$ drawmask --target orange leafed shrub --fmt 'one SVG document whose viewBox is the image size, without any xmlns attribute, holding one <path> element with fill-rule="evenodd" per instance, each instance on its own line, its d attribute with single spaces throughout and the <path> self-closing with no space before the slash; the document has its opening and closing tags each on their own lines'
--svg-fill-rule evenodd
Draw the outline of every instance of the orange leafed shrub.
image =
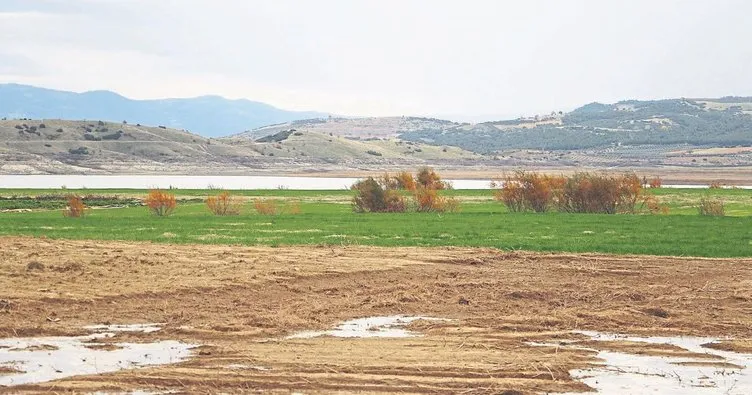
<svg viewBox="0 0 752 395">
<path fill-rule="evenodd" d="M 521 212 L 525 210 L 525 199 L 523 193 L 522 186 L 514 180 L 508 177 L 506 181 L 501 181 L 498 183 L 493 183 L 492 187 L 500 186 L 499 188 L 494 190 L 494 198 L 502 202 L 510 212 Z"/>
<path fill-rule="evenodd" d="M 76 195 L 70 194 L 67 198 L 67 207 L 63 210 L 63 214 L 65 217 L 76 218 L 83 217 L 87 208 L 83 202 L 82 198 Z"/>
<path fill-rule="evenodd" d="M 656 197 L 653 195 L 647 195 L 643 201 L 643 205 L 647 210 L 651 214 L 660 214 L 665 215 L 669 214 L 669 207 L 665 205 L 660 204 Z"/>
<path fill-rule="evenodd" d="M 721 189 L 723 186 L 721 182 L 719 181 L 713 181 L 708 185 L 709 189 Z"/>
<path fill-rule="evenodd" d="M 416 190 L 416 183 L 415 179 L 411 173 L 403 171 L 394 176 L 397 182 L 397 188 L 412 191 Z"/>
<path fill-rule="evenodd" d="M 517 171 L 513 176 L 508 176 L 501 183 L 501 188 L 497 189 L 494 193 L 495 198 L 503 202 L 511 212 L 519 212 L 527 210 L 531 210 L 537 212 L 544 212 L 549 210 L 554 202 L 555 193 L 560 189 L 564 182 L 564 178 L 544 175 L 538 173 L 532 172 Z"/>
<path fill-rule="evenodd" d="M 649 181 L 649 188 L 661 188 L 662 184 L 662 179 L 658 176 L 656 176 Z"/>
<path fill-rule="evenodd" d="M 156 189 L 150 191 L 145 200 L 145 204 L 154 215 L 161 216 L 168 216 L 172 214 L 176 206 L 176 200 L 175 195 L 161 190 Z"/>
<path fill-rule="evenodd" d="M 239 215 L 242 203 L 239 198 L 231 195 L 228 191 L 224 191 L 215 196 L 209 196 L 206 201 L 206 204 L 209 210 L 215 215 L 223 216 L 234 215 Z"/>
<path fill-rule="evenodd" d="M 550 176 L 542 175 L 535 173 L 524 173 L 521 178 L 526 205 L 535 212 L 547 212 L 551 207 L 553 202 L 554 192 L 554 178 Z"/>
<path fill-rule="evenodd" d="M 455 212 L 459 210 L 459 202 L 453 198 L 448 198 L 440 195 L 436 189 L 422 187 L 418 187 L 414 192 L 414 198 L 417 212 Z"/>
<path fill-rule="evenodd" d="M 254 207 L 257 213 L 263 215 L 276 215 L 278 212 L 277 201 L 270 199 L 254 199 Z"/>
<path fill-rule="evenodd" d="M 441 198 L 438 194 L 437 190 L 426 188 L 422 186 L 415 190 L 414 195 L 416 206 L 416 211 L 421 212 L 443 211 L 443 203 Z"/>
<path fill-rule="evenodd" d="M 419 169 L 416 179 L 418 186 L 422 186 L 422 187 L 436 190 L 451 189 L 451 185 L 449 183 L 442 181 L 440 177 L 432 168 L 428 167 L 424 167 Z"/>
<path fill-rule="evenodd" d="M 642 197 L 643 190 L 643 186 L 638 176 L 633 173 L 626 173 L 616 177 L 619 187 L 617 194 L 617 209 L 619 212 L 630 213 L 635 213 L 639 202 Z"/>
</svg>

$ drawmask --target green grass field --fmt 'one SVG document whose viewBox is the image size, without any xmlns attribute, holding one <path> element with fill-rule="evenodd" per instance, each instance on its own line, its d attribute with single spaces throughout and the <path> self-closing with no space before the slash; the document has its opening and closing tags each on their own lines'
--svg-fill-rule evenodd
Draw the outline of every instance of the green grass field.
<svg viewBox="0 0 752 395">
<path fill-rule="evenodd" d="M 491 191 L 447 191 L 462 200 L 462 211 L 458 213 L 357 214 L 352 212 L 349 200 L 352 195 L 351 191 L 296 191 L 286 190 L 236 191 L 236 195 L 271 197 L 300 200 L 302 214 L 266 216 L 255 214 L 249 200 L 240 216 L 214 217 L 198 199 L 217 191 L 199 190 L 175 190 L 177 196 L 193 200 L 179 204 L 173 216 L 162 218 L 152 216 L 145 207 L 134 207 L 90 210 L 85 218 L 64 218 L 59 210 L 40 210 L 0 213 L 0 235 L 28 235 L 55 238 L 150 241 L 172 243 L 200 243 L 282 245 L 304 244 L 402 246 L 479 246 L 515 250 L 622 253 L 691 256 L 724 257 L 752 256 L 752 190 L 691 190 L 662 189 L 650 191 L 671 208 L 671 215 L 613 215 L 546 213 L 508 213 L 503 205 L 492 200 Z M 0 190 L 0 196 L 31 196 L 50 193 L 73 192 L 81 194 L 114 194 L 122 196 L 143 196 L 147 191 L 131 190 Z M 726 203 L 727 217 L 700 217 L 695 206 L 704 195 L 723 199 Z"/>
</svg>

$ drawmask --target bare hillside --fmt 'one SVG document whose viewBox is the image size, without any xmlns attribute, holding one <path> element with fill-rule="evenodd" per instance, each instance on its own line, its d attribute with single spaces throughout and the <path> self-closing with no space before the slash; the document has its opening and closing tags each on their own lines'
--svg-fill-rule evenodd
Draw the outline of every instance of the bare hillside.
<svg viewBox="0 0 752 395">
<path fill-rule="evenodd" d="M 297 130 L 342 136 L 365 138 L 382 138 L 395 137 L 401 133 L 412 131 L 440 130 L 461 125 L 450 121 L 430 118 L 410 117 L 378 117 L 356 118 L 341 118 L 331 117 L 327 119 L 308 119 L 266 126 L 258 128 L 233 136 L 255 140 L 262 137 L 293 129 Z"/>
<path fill-rule="evenodd" d="M 227 138 L 221 141 L 235 146 L 245 146 L 256 151 L 265 156 L 284 158 L 294 158 L 300 160 L 307 158 L 317 158 L 330 162 L 354 164 L 369 162 L 374 163 L 415 163 L 443 161 L 476 161 L 483 160 L 483 156 L 455 147 L 445 147 L 416 142 L 403 141 L 395 138 L 377 138 L 357 139 L 334 134 L 326 134 L 310 131 L 300 131 L 292 129 L 252 141 L 242 137 Z"/>
<path fill-rule="evenodd" d="M 0 157 L 2 161 L 0 173 L 54 173 L 79 172 L 108 173 L 131 168 L 136 172 L 163 167 L 171 167 L 210 162 L 228 163 L 249 161 L 261 155 L 252 150 L 238 148 L 216 142 L 191 133 L 168 128 L 95 121 L 40 120 L 2 120 L 0 124 Z"/>
<path fill-rule="evenodd" d="M 282 138 L 274 137 L 258 142 L 245 138 L 209 139 L 187 132 L 159 126 L 92 121 L 40 120 L 0 120 L 0 174 L 161 174 L 245 174 L 257 172 L 346 171 L 356 168 L 384 169 L 401 166 L 452 164 L 460 166 L 476 163 L 482 156 L 454 147 L 443 147 L 383 138 L 360 141 L 312 132 L 289 132 Z"/>
</svg>

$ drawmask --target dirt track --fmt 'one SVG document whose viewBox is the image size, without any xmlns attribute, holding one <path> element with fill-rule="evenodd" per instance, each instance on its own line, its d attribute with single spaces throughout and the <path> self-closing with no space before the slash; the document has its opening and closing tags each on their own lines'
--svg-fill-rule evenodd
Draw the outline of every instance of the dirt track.
<svg viewBox="0 0 752 395">
<path fill-rule="evenodd" d="M 27 391 L 169 389 L 188 392 L 233 392 L 258 390 L 321 392 L 343 391 L 441 393 L 498 393 L 504 390 L 531 392 L 587 390 L 583 384 L 571 380 L 567 371 L 594 361 L 593 352 L 527 346 L 524 341 L 548 341 L 574 337 L 569 330 L 584 329 L 641 334 L 681 334 L 733 336 L 741 340 L 723 346 L 749 350 L 752 336 L 752 259 L 706 259 L 564 254 L 510 253 L 487 249 L 452 248 L 300 247 L 272 248 L 53 240 L 13 237 L 0 239 L 0 337 L 75 334 L 83 334 L 83 324 L 165 322 L 162 331 L 146 334 L 120 334 L 115 340 L 140 341 L 174 339 L 202 345 L 191 360 L 175 365 L 66 379 L 40 385 L 13 388 Z M 344 319 L 393 314 L 422 315 L 452 319 L 447 322 L 418 321 L 410 327 L 426 336 L 400 339 L 349 339 L 327 338 L 283 340 L 284 336 L 300 330 L 327 329 Z M 260 366 L 271 370 L 227 369 L 233 364 Z M 642 352 L 662 353 L 667 350 L 643 348 Z M 616 343 L 609 347 L 636 347 Z"/>
</svg>

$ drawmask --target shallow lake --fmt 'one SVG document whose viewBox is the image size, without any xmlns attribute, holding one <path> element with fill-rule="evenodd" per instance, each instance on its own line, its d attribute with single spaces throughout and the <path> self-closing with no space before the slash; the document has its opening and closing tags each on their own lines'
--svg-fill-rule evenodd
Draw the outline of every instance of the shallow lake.
<svg viewBox="0 0 752 395">
<path fill-rule="evenodd" d="M 73 189 L 87 188 L 92 189 L 148 189 L 152 188 L 205 189 L 252 190 L 257 189 L 327 190 L 341 190 L 348 189 L 359 178 L 345 177 L 312 177 L 290 176 L 214 176 L 162 175 L 0 175 L 0 188 L 13 189 L 58 189 L 63 187 Z M 475 179 L 449 179 L 455 189 L 490 189 L 491 180 Z M 665 188 L 705 188 L 705 185 L 664 185 Z M 741 186 L 742 189 L 752 189 L 752 186 Z"/>
<path fill-rule="evenodd" d="M 205 189 L 209 188 L 239 190 L 269 189 L 316 190 L 341 190 L 348 189 L 359 178 L 331 177 L 295 177 L 273 176 L 212 176 L 144 175 L 0 175 L 0 188 L 54 189 L 64 187 L 72 189 L 88 188 L 93 189 L 145 189 L 154 188 Z M 456 189 L 490 189 L 490 180 L 450 180 Z"/>
</svg>

